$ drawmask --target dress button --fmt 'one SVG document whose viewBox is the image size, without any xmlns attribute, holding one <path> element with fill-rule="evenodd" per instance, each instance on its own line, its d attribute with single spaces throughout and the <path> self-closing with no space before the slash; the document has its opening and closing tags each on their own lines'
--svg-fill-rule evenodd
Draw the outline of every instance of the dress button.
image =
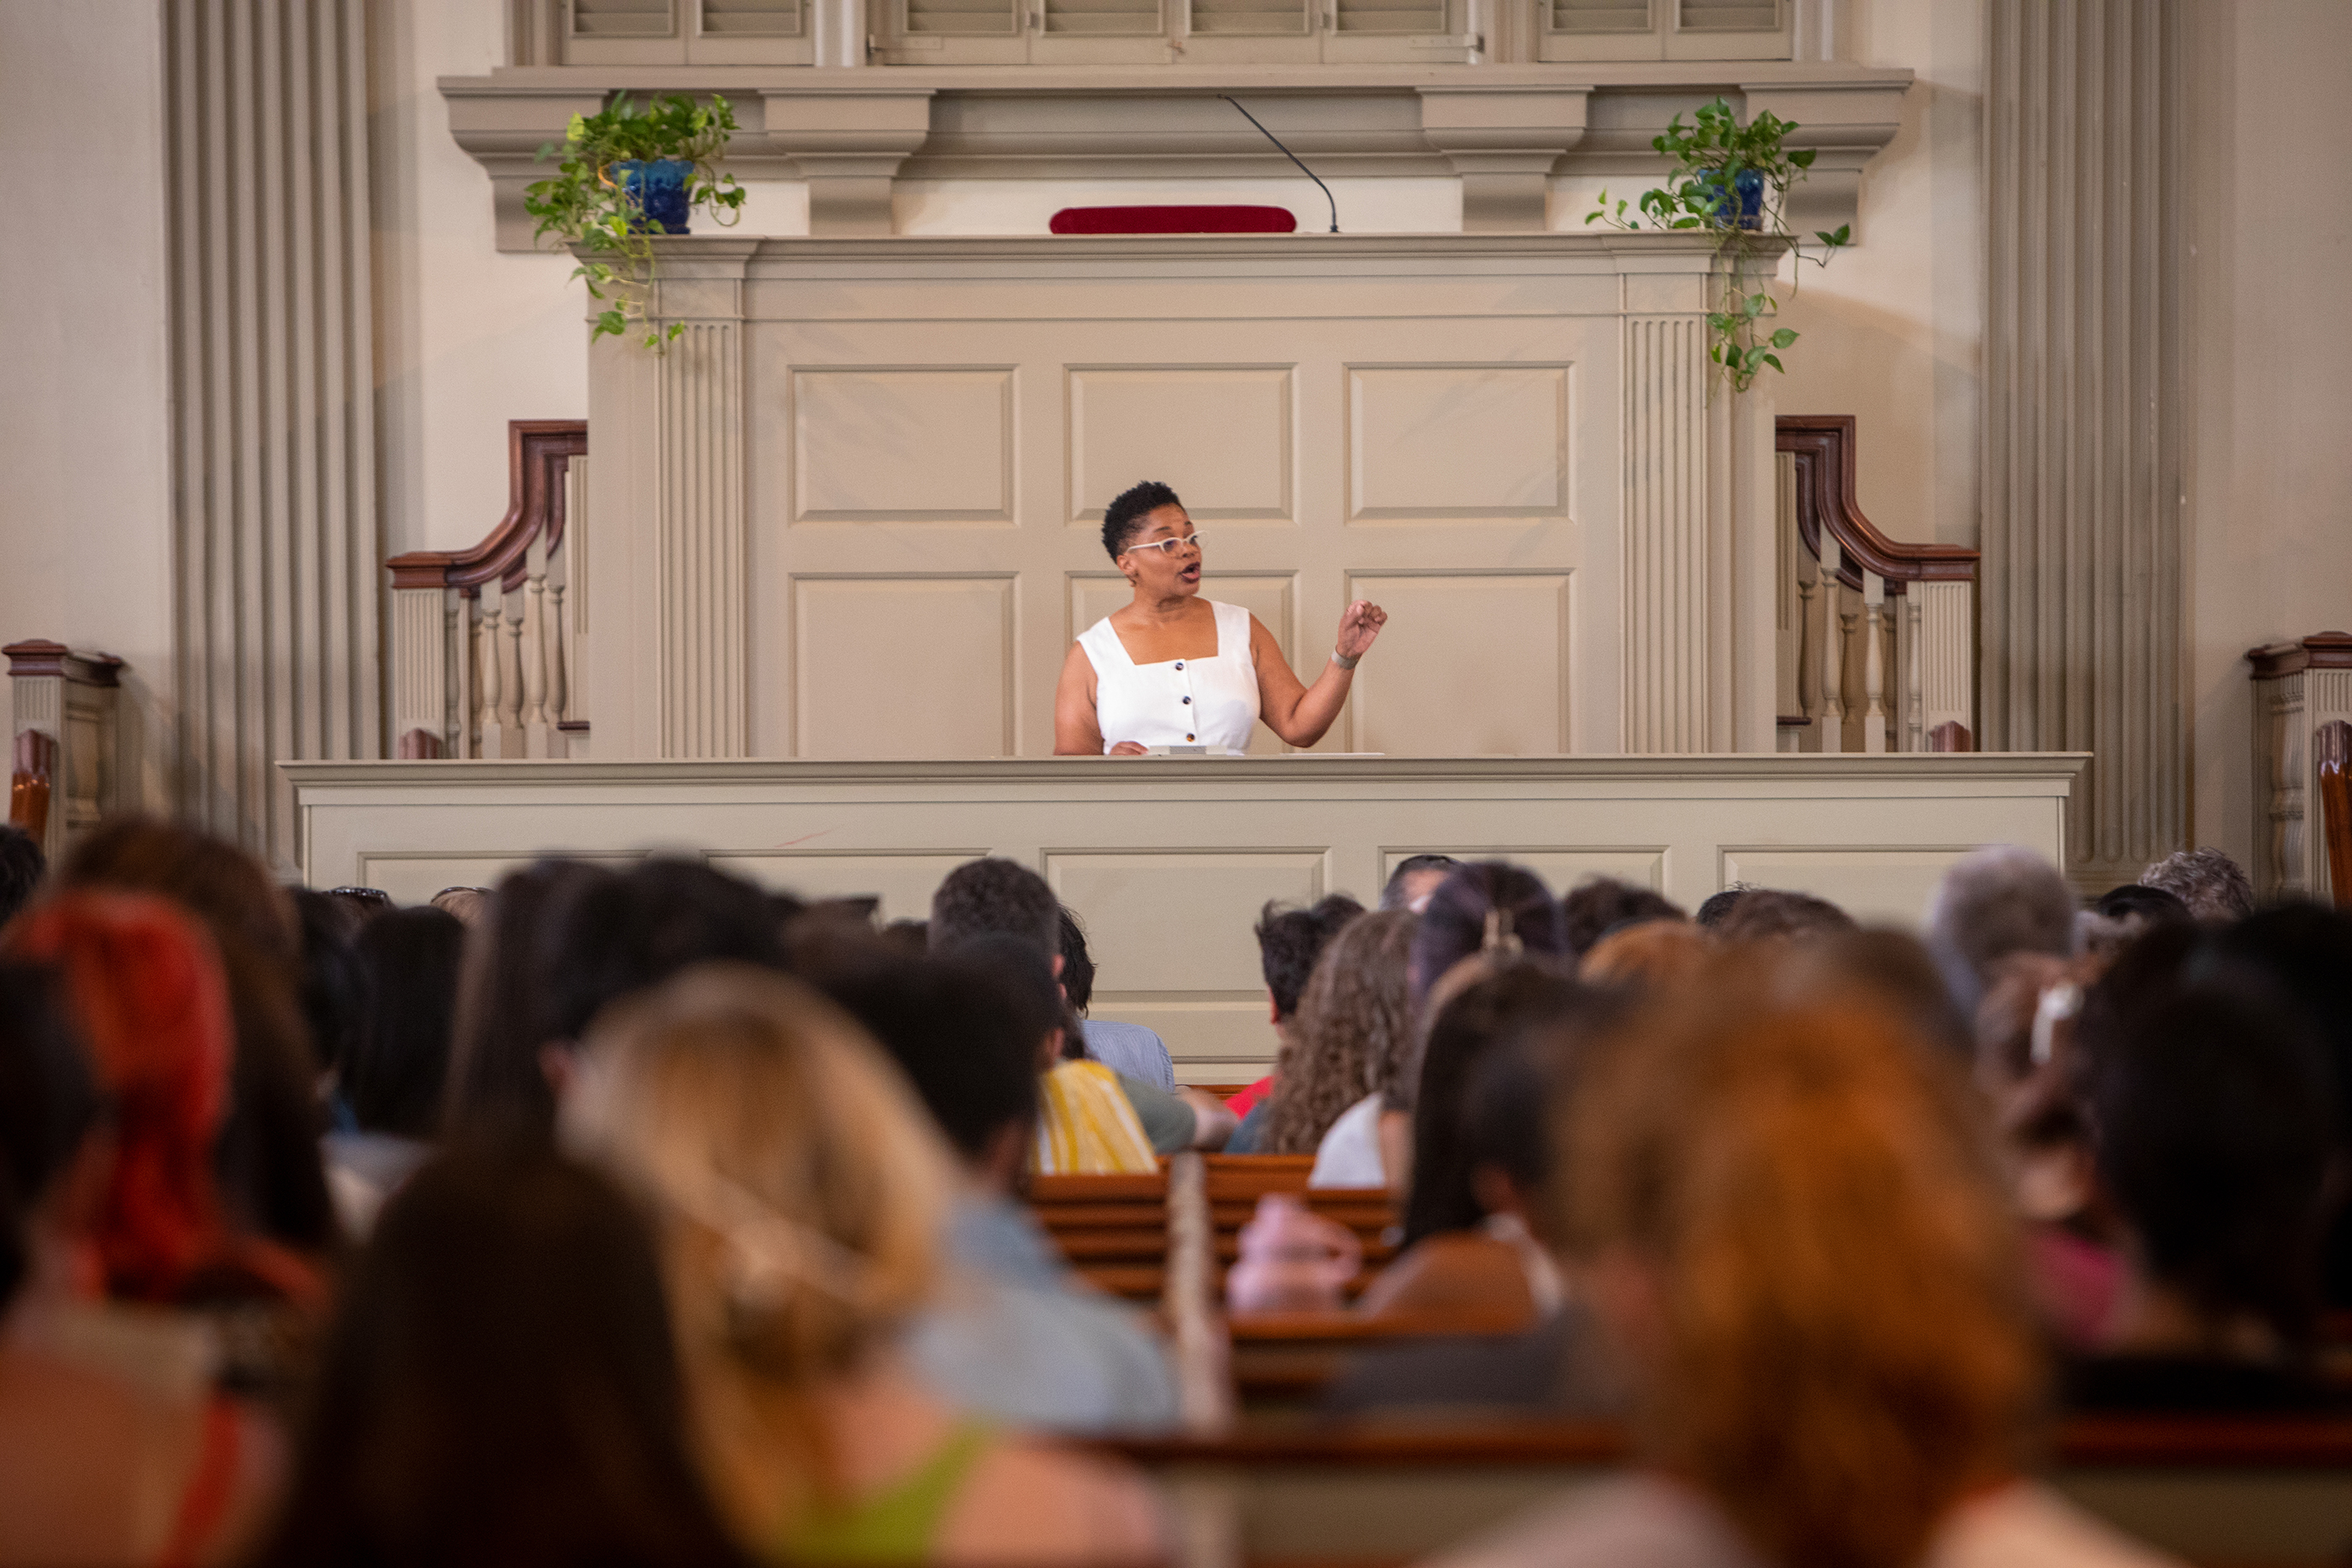
<svg viewBox="0 0 2352 1568">
<path fill-rule="evenodd" d="M 1181 672 L 1184 667 L 1184 662 L 1181 660 L 1174 663 L 1174 668 Z"/>
<path fill-rule="evenodd" d="M 1183 704 L 1189 706 L 1192 700 L 1188 694 L 1181 699 Z"/>
<path fill-rule="evenodd" d="M 1189 732 L 1185 735 L 1185 738 L 1188 742 L 1192 741 L 1195 737 L 1192 733 Z"/>
</svg>

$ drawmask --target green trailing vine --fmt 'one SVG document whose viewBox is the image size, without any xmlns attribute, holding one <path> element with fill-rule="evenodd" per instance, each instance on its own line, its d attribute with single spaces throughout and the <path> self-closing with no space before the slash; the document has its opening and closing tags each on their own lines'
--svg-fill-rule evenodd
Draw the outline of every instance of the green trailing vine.
<svg viewBox="0 0 2352 1568">
<path fill-rule="evenodd" d="M 1813 234 L 1823 254 L 1811 256 L 1786 229 L 1785 204 L 1789 189 L 1805 177 L 1817 154 L 1811 149 L 1786 151 L 1783 141 L 1798 125 L 1765 111 L 1744 127 L 1724 98 L 1700 108 L 1689 126 L 1677 114 L 1651 145 L 1675 165 L 1664 185 L 1643 192 L 1633 204 L 1601 192 L 1598 207 L 1584 219 L 1623 229 L 1706 230 L 1715 235 L 1723 280 L 1717 308 L 1709 312 L 1710 359 L 1735 392 L 1745 392 L 1765 367 L 1786 372 L 1779 355 L 1799 339 L 1796 330 L 1773 323 L 1780 306 L 1770 287 L 1782 244 L 1802 261 L 1826 267 L 1832 254 L 1851 243 L 1851 225 Z"/>
<path fill-rule="evenodd" d="M 573 115 L 560 150 L 553 142 L 540 148 L 541 162 L 562 155 L 556 175 L 527 186 L 524 209 L 537 220 L 534 242 L 553 235 L 561 245 L 585 252 L 571 276 L 584 280 L 590 295 L 601 304 L 590 338 L 625 334 L 632 322 L 646 322 L 643 343 L 656 352 L 685 329 L 674 321 L 664 332 L 647 321 L 646 308 L 656 273 L 655 230 L 615 163 L 678 160 L 692 164 L 687 185 L 688 209 L 703 208 L 720 227 L 738 222 L 745 193 L 733 177 L 715 168 L 737 126 L 729 100 L 715 94 L 706 106 L 680 94 L 639 102 L 625 93 L 595 116 Z"/>
</svg>

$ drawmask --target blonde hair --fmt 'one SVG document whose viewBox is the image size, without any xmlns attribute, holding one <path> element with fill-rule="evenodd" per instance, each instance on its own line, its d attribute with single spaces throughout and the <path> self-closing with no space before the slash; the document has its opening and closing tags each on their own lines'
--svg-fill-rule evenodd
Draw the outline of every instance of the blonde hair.
<svg viewBox="0 0 2352 1568">
<path fill-rule="evenodd" d="M 1415 1064 L 1407 965 L 1419 917 L 1401 910 L 1370 913 L 1349 922 L 1326 946 L 1300 998 L 1294 1041 L 1282 1050 L 1260 1151 L 1270 1154 L 1312 1154 L 1340 1113 L 1372 1092 L 1389 1093 Z"/>
<path fill-rule="evenodd" d="M 1888 1018 L 1861 1004 L 1776 1005 L 1762 977 L 1738 962 L 1723 963 L 1598 1046 L 1563 1112 L 1562 1228 L 1572 1252 L 1589 1260 L 1626 1258 L 1654 1272 L 1655 1358 L 1646 1364 L 1641 1422 L 1649 1458 L 1705 1490 L 1768 1561 L 1791 1568 L 1891 1568 L 1918 1560 L 1943 1516 L 1966 1490 L 2011 1472 L 2042 1377 L 2009 1219 L 1986 1144 L 1957 1073 Z"/>
</svg>

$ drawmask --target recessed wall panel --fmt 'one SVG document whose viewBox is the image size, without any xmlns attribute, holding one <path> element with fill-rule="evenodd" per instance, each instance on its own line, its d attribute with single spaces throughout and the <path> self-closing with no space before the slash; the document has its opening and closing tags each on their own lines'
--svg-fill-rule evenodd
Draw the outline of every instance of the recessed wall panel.
<svg viewBox="0 0 2352 1568">
<path fill-rule="evenodd" d="M 949 758 L 1009 755 L 1014 750 L 1013 580 L 1009 576 L 803 576 L 794 580 L 793 685 L 794 755 L 808 758 Z"/>
<path fill-rule="evenodd" d="M 1359 522 L 1566 517 L 1570 508 L 1570 376 L 1569 366 L 1485 365 L 1446 366 L 1352 366 L 1348 376 L 1349 519 Z"/>
<path fill-rule="evenodd" d="M 1113 1018 L 1106 1004 L 1121 995 L 1167 994 L 1171 999 L 1196 998 L 1203 990 L 1263 998 L 1264 978 L 1253 928 L 1266 900 L 1307 904 L 1321 896 L 1328 881 L 1327 851 L 1321 847 L 1203 852 L 1140 847 L 1184 841 L 1189 802 L 1138 796 L 1132 813 L 1136 849 L 1048 850 L 1045 873 L 1064 904 L 1077 912 L 1100 966 L 1096 977 L 1097 1012 Z"/>
<path fill-rule="evenodd" d="M 1349 579 L 1349 597 L 1379 602 L 1390 619 L 1355 678 L 1349 708 L 1347 749 L 1423 756 L 1539 755 L 1569 750 L 1570 573 L 1356 574 Z"/>
<path fill-rule="evenodd" d="M 1454 842 L 1385 849 L 1382 857 L 1383 883 L 1402 862 L 1416 854 L 1444 853 L 1464 862 L 1501 859 L 1533 871 L 1556 894 L 1564 893 L 1592 878 L 1605 877 L 1663 893 L 1664 885 L 1665 858 L 1664 848 L 1595 847 L 1591 848 L 1534 847 L 1500 843 Z"/>
<path fill-rule="evenodd" d="M 1292 374 L 1286 366 L 1073 367 L 1068 371 L 1068 492 L 1073 523 L 1098 526 L 1112 497 L 1141 480 L 1157 479 L 1172 486 L 1195 521 L 1288 521 L 1292 517 Z"/>
<path fill-rule="evenodd" d="M 858 368 L 796 369 L 792 379 L 794 522 L 1011 522 L 1013 511 L 1014 374 L 1010 367 L 948 368 Z"/>
<path fill-rule="evenodd" d="M 858 851 L 834 852 L 781 848 L 710 854 L 709 865 L 775 891 L 792 893 L 805 899 L 879 897 L 878 918 L 887 921 L 927 918 L 933 893 L 948 873 L 962 863 L 989 853 L 984 846 L 962 851 L 903 852 Z"/>
<path fill-rule="evenodd" d="M 1720 850 L 1721 886 L 1737 883 L 1811 894 L 1835 903 L 1859 920 L 1917 925 L 1937 882 L 1951 864 L 1978 846 L 1971 844 L 1937 848 L 1858 844 L 1850 846 L 1788 848 L 1725 846 Z"/>
</svg>

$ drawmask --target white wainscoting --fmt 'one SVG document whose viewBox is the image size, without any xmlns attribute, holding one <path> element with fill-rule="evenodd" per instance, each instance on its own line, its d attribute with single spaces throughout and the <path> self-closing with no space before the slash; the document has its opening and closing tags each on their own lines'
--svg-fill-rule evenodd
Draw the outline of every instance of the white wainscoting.
<svg viewBox="0 0 2352 1568">
<path fill-rule="evenodd" d="M 1883 754 L 1505 758 L 1283 756 L 1224 759 L 1010 758 L 982 761 L 436 762 L 286 765 L 299 798 L 306 874 L 311 885 L 372 884 L 415 903 L 450 884 L 489 884 L 512 866 L 555 852 L 618 860 L 653 851 L 695 854 L 749 880 L 808 895 L 879 895 L 884 918 L 922 918 L 936 883 L 956 864 L 982 854 L 1006 854 L 1039 870 L 1087 925 L 1099 969 L 1094 1013 L 1160 1029 L 1191 1080 L 1224 1082 L 1255 1075 L 1273 1050 L 1252 926 L 1266 900 L 1304 901 L 1338 890 L 1371 901 L 1398 860 L 1420 852 L 1520 861 L 1561 891 L 1596 873 L 1637 881 L 1690 907 L 1733 880 L 1818 893 L 1866 919 L 1914 922 L 1942 868 L 1978 844 L 2020 842 L 2063 863 L 2064 810 L 2083 754 Z"/>
</svg>

